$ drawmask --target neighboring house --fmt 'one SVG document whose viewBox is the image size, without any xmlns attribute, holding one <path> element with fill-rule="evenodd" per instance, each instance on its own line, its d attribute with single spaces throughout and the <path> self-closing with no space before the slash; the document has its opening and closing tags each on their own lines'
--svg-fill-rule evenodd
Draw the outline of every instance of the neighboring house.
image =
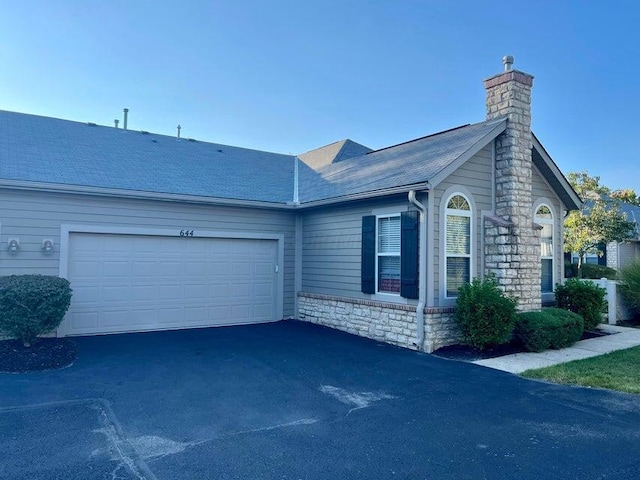
<svg viewBox="0 0 640 480">
<path fill-rule="evenodd" d="M 479 122 L 374 151 L 347 139 L 295 157 L 148 133 L 0 111 L 0 274 L 42 273 L 67 277 L 74 291 L 72 305 L 57 335 L 80 335 L 256 323 L 295 317 L 404 347 L 428 351 L 460 340 L 452 317 L 458 287 L 473 278 L 493 274 L 506 292 L 518 298 L 520 310 L 537 310 L 563 275 L 563 212 L 580 207 L 580 200 L 530 129 L 530 94 L 533 76 L 511 69 L 512 58 L 505 57 L 505 71 L 485 80 L 487 119 Z"/>
<path fill-rule="evenodd" d="M 623 202 L 618 201 L 619 209 L 626 214 L 628 220 L 634 222 L 636 226 L 635 238 L 626 242 L 621 243 L 617 242 L 612 242 L 607 244 L 603 263 L 612 268 L 617 270 L 624 267 L 634 260 L 640 258 L 640 206 L 637 206 Z"/>
<path fill-rule="evenodd" d="M 604 243 L 599 244 L 598 249 L 601 254 L 594 252 L 585 254 L 584 259 L 584 263 L 591 263 L 606 266 L 617 270 L 625 266 L 635 259 L 640 258 L 640 206 L 629 204 L 613 198 L 608 198 L 607 202 L 614 202 L 618 207 L 621 212 L 625 213 L 628 220 L 636 224 L 635 238 L 629 240 L 625 242 L 612 242 L 605 245 Z M 565 261 L 578 264 L 578 253 L 565 253 Z M 590 207 L 590 200 L 586 200 L 584 204 L 587 212 Z"/>
</svg>

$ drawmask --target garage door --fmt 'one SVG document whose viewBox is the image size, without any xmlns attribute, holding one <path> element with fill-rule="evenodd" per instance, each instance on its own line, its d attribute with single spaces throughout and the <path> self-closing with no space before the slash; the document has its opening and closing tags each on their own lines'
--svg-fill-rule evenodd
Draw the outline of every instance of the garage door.
<svg viewBox="0 0 640 480">
<path fill-rule="evenodd" d="M 164 237 L 150 236 L 72 233 L 69 237 L 68 271 L 67 275 L 74 292 L 71 306 L 61 330 L 66 335 L 95 334 L 189 328 L 265 322 L 277 320 L 277 276 L 276 272 L 277 244 L 276 240 Z"/>
</svg>

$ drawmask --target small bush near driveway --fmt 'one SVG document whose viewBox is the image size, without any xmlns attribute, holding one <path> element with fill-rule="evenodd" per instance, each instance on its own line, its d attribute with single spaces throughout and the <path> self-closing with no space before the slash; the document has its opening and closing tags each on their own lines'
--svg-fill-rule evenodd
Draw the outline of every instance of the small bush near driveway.
<svg viewBox="0 0 640 480">
<path fill-rule="evenodd" d="M 557 307 L 574 312 L 583 317 L 585 330 L 593 330 L 601 323 L 606 307 L 606 290 L 587 280 L 571 279 L 566 280 L 564 284 L 557 284 L 555 294 Z"/>
<path fill-rule="evenodd" d="M 540 352 L 550 348 L 555 349 L 565 348 L 572 345 L 581 338 L 583 331 L 583 319 L 578 315 L 569 311 L 555 308 L 548 308 L 538 312 L 524 312 L 517 315 L 515 330 L 515 339 L 529 351 Z"/>
<path fill-rule="evenodd" d="M 8 335 L 21 340 L 25 346 L 30 346 L 37 337 L 50 332 L 58 327 L 69 307 L 72 293 L 68 280 L 54 276 L 34 275 L 14 275 L 0 279 L 0 330 Z"/>
<path fill-rule="evenodd" d="M 493 278 L 479 279 L 475 278 L 471 283 L 463 285 L 459 290 L 456 305 L 455 318 L 461 329 L 468 344 L 479 349 L 483 349 L 490 345 L 506 343 L 511 339 L 515 320 L 516 302 L 499 290 L 497 283 Z"/>
</svg>

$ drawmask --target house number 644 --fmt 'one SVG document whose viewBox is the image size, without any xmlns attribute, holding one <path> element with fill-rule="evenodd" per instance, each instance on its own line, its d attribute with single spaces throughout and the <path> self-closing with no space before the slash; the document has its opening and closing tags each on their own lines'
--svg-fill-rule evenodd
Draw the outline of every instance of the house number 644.
<svg viewBox="0 0 640 480">
<path fill-rule="evenodd" d="M 193 237 L 194 235 L 194 231 L 192 230 L 180 230 L 179 235 L 182 237 Z"/>
</svg>

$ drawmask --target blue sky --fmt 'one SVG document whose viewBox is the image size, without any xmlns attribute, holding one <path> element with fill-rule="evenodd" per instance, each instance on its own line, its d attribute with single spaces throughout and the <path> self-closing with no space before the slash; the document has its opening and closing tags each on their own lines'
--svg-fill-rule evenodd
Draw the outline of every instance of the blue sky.
<svg viewBox="0 0 640 480">
<path fill-rule="evenodd" d="M 640 130 L 639 8 L 630 1 L 595 2 L 587 1 L 333 1 L 171 1 L 116 0 L 0 1 L 0 109 L 110 125 L 129 107 L 129 127 L 173 136 L 179 123 L 184 137 L 283 153 L 300 153 L 347 137 L 375 149 L 485 118 L 483 79 L 502 70 L 501 56 L 512 53 L 516 59 L 514 67 L 534 75 L 533 130 L 564 172 L 585 170 L 613 188 L 631 187 L 640 192 L 638 141 Z"/>
</svg>

